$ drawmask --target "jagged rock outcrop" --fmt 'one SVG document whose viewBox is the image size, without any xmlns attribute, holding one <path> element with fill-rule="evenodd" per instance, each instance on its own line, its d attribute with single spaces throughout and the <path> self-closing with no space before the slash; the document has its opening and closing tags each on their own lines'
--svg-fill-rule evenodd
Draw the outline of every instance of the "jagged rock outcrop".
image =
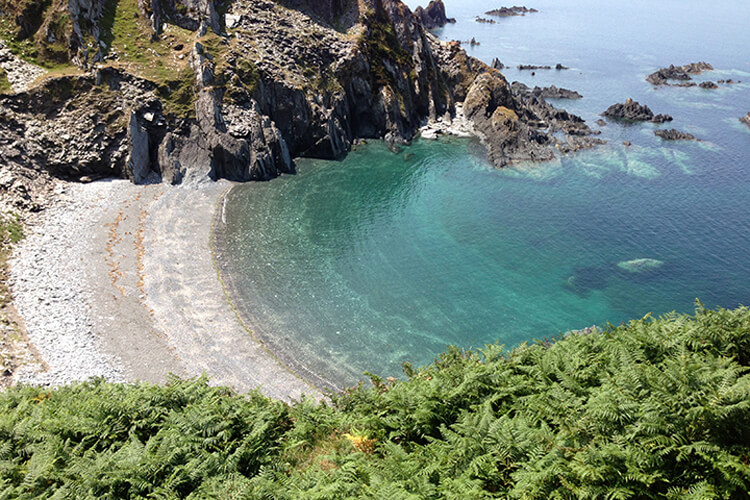
<svg viewBox="0 0 750 500">
<path fill-rule="evenodd" d="M 479 76 L 471 87 L 464 104 L 464 110 L 468 119 L 472 121 L 476 130 L 480 132 L 487 147 L 489 158 L 498 165 L 506 165 L 510 163 L 527 160 L 549 160 L 555 157 L 550 147 L 551 137 L 530 126 L 519 118 L 510 88 L 504 78 L 498 74 L 485 73 Z"/>
<path fill-rule="evenodd" d="M 576 91 L 563 88 L 559 88 L 553 85 L 548 87 L 541 87 L 536 86 L 532 89 L 520 82 L 515 81 L 511 86 L 514 93 L 529 97 L 531 96 L 556 99 L 581 99 L 583 96 Z"/>
<path fill-rule="evenodd" d="M 449 23 L 454 23 L 457 21 L 453 18 L 448 18 L 443 0 L 432 0 L 426 8 L 418 7 L 414 10 L 414 15 L 421 20 L 422 23 L 425 28 L 430 29 L 438 28 L 444 26 Z"/>
<path fill-rule="evenodd" d="M 746 116 L 739 118 L 739 121 L 749 126 L 750 128 L 750 112 L 748 112 Z"/>
<path fill-rule="evenodd" d="M 680 140 L 686 140 L 697 141 L 697 138 L 691 134 L 673 129 L 665 129 L 661 130 L 655 130 L 654 133 L 657 136 L 665 140 L 677 141 Z"/>
<path fill-rule="evenodd" d="M 603 116 L 620 120 L 637 121 L 650 121 L 656 123 L 662 123 L 668 121 L 672 121 L 672 117 L 668 115 L 662 114 L 655 115 L 647 105 L 643 105 L 629 98 L 625 103 L 614 104 L 602 113 Z"/>
<path fill-rule="evenodd" d="M 528 8 L 524 6 L 514 6 L 512 7 L 503 7 L 485 12 L 486 16 L 487 15 L 502 17 L 519 16 L 523 16 L 527 13 L 535 13 L 539 10 L 532 8 Z"/>
<path fill-rule="evenodd" d="M 681 86 L 693 86 L 696 84 L 684 84 L 692 79 L 691 75 L 701 74 L 704 71 L 709 71 L 714 69 L 711 64 L 704 62 L 698 62 L 680 66 L 671 65 L 666 68 L 662 68 L 647 76 L 646 81 L 656 86 L 664 85 Z M 676 84 L 671 83 L 670 80 L 678 80 L 684 83 Z"/>
<path fill-rule="evenodd" d="M 599 139 L 590 137 L 594 132 L 586 125 L 582 119 L 563 110 L 556 109 L 541 98 L 531 95 L 514 94 L 504 77 L 499 72 L 493 71 L 479 75 L 470 87 L 464 105 L 464 112 L 482 138 L 488 150 L 489 157 L 498 167 L 523 161 L 545 161 L 554 158 L 553 148 L 566 153 L 592 147 L 605 142 Z M 558 132 L 564 133 L 564 139 L 559 138 L 554 134 Z"/>
</svg>

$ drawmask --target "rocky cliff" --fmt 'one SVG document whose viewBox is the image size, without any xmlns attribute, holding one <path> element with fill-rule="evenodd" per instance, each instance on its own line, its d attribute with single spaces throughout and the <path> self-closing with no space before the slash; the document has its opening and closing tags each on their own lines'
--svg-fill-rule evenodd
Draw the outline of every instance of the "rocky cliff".
<svg viewBox="0 0 750 500">
<path fill-rule="evenodd" d="M 5 21 L 11 20 L 17 31 L 4 33 L 17 55 L 42 63 L 54 46 L 56 57 L 68 61 L 70 76 L 47 77 L 24 92 L 0 96 L 0 162 L 21 171 L 74 179 L 125 175 L 135 182 L 181 182 L 209 177 L 238 180 L 265 179 L 294 170 L 293 157 L 342 158 L 357 138 L 383 138 L 393 145 L 409 142 L 427 120 L 449 120 L 455 115 L 456 103 L 466 101 L 464 110 L 497 166 L 524 160 L 545 160 L 554 156 L 553 149 L 568 151 L 596 144 L 581 119 L 554 108 L 539 97 L 514 93 L 500 72 L 467 55 L 457 43 L 442 42 L 428 32 L 423 22 L 398 0 L 285 0 L 281 2 L 258 0 L 71 0 L 65 4 L 54 1 L 38 13 L 42 23 L 30 26 L 29 8 L 9 10 L 5 1 Z M 66 12 L 64 26 L 49 30 L 56 13 Z M 39 6 L 38 0 L 26 0 L 24 5 Z M 33 58 L 22 51 L 33 47 Z"/>
</svg>

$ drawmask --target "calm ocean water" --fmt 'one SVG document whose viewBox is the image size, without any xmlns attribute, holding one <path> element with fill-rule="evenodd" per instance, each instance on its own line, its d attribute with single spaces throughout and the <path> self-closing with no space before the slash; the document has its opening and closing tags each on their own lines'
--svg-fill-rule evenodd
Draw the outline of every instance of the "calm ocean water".
<svg viewBox="0 0 750 500">
<path fill-rule="evenodd" d="M 705 142 L 669 143 L 655 137 L 652 124 L 623 125 L 613 123 L 601 128 L 608 145 L 545 164 L 496 171 L 485 163 L 477 143 L 467 140 L 419 141 L 395 155 L 377 141 L 353 151 L 344 162 L 298 160 L 298 175 L 240 186 L 230 192 L 221 248 L 238 307 L 257 334 L 298 369 L 322 375 L 336 384 L 353 384 L 365 370 L 384 375 L 398 375 L 401 362 L 428 363 L 449 344 L 470 347 L 498 341 L 509 346 L 582 327 L 672 311 L 691 311 L 696 297 L 709 306 L 733 307 L 750 301 L 750 129 L 737 120 L 750 110 L 750 47 L 746 37 L 750 3 L 742 1 L 537 1 L 526 4 L 540 13 L 502 19 L 493 25 L 475 23 L 473 17 L 506 4 L 463 0 L 446 0 L 449 14 L 460 21 L 436 32 L 442 39 L 476 39 L 482 44 L 467 51 L 488 63 L 496 56 L 507 65 L 562 63 L 570 71 L 504 72 L 507 78 L 533 85 L 556 85 L 580 91 L 584 99 L 554 103 L 583 116 L 591 126 L 605 108 L 630 97 L 676 119 L 666 126 L 693 133 Z M 699 61 L 710 61 L 717 70 L 697 77 L 696 81 L 732 78 L 744 83 L 715 90 L 651 87 L 643 78 L 661 66 Z M 623 270 L 617 263 L 643 258 L 660 260 L 662 266 L 638 274 Z"/>
</svg>

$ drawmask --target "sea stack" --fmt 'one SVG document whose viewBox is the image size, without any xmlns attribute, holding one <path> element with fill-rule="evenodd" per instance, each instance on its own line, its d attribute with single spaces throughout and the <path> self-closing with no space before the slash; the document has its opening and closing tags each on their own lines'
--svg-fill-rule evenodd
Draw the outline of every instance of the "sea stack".
<svg viewBox="0 0 750 500">
<path fill-rule="evenodd" d="M 432 0 L 426 8 L 418 7 L 415 9 L 414 14 L 421 20 L 423 25 L 428 29 L 433 29 L 442 27 L 449 23 L 454 23 L 457 21 L 453 18 L 448 18 L 446 15 L 446 9 L 443 0 Z"/>
</svg>

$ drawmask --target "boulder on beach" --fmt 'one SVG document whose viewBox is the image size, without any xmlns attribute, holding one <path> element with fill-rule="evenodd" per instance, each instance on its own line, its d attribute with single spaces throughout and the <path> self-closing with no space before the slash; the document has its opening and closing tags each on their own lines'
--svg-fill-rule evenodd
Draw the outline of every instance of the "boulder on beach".
<svg viewBox="0 0 750 500">
<path fill-rule="evenodd" d="M 641 273 L 657 269 L 662 266 L 664 262 L 656 259 L 648 258 L 640 258 L 631 260 L 622 261 L 617 264 L 618 267 L 623 270 L 632 273 Z"/>
</svg>

